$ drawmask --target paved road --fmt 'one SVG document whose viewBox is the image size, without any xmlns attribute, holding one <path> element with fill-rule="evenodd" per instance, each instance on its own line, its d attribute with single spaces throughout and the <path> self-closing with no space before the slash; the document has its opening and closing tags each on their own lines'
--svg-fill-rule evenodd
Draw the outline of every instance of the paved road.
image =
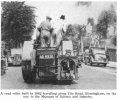
<svg viewBox="0 0 118 100">
<path fill-rule="evenodd" d="M 68 84 L 63 84 L 63 83 L 59 85 L 60 84 L 54 84 L 50 82 L 46 82 L 42 83 L 38 82 L 31 84 L 29 84 L 25 83 L 22 77 L 21 67 L 8 67 L 8 69 L 6 73 L 6 74 L 1 77 L 1 88 L 4 89 L 83 89 L 81 90 L 88 89 L 116 89 L 116 70 L 115 68 L 105 67 L 107 68 L 94 66 L 92 67 L 85 65 L 84 64 L 82 68 L 79 68 L 79 78 L 78 80 L 73 82 L 70 84 L 66 83 Z"/>
</svg>

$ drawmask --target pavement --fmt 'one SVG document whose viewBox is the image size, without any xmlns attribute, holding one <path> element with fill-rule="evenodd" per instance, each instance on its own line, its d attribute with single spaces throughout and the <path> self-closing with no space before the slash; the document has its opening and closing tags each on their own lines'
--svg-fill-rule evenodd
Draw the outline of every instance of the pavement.
<svg viewBox="0 0 118 100">
<path fill-rule="evenodd" d="M 108 61 L 110 62 L 107 64 L 107 67 L 111 67 L 116 68 L 117 66 L 117 62 Z"/>
</svg>

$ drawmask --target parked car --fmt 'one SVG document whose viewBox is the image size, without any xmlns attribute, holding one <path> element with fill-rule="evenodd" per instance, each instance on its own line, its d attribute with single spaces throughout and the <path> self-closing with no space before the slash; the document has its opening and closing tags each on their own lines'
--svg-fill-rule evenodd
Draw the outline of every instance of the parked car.
<svg viewBox="0 0 118 100">
<path fill-rule="evenodd" d="M 6 73 L 7 61 L 7 60 L 5 56 L 1 56 L 1 75 L 4 75 Z"/>
<path fill-rule="evenodd" d="M 9 56 L 8 59 L 8 66 L 9 66 L 13 65 L 13 61 L 14 57 L 13 56 Z"/>
<path fill-rule="evenodd" d="M 21 65 L 21 62 L 22 58 L 20 54 L 14 54 L 13 56 L 9 56 L 8 59 L 8 66 L 15 65 Z"/>
<path fill-rule="evenodd" d="M 108 53 L 105 49 L 106 48 L 102 48 L 92 47 L 90 48 L 85 50 L 84 56 L 84 60 L 85 64 L 89 64 L 91 67 L 93 64 L 97 64 L 99 66 L 101 64 L 105 66 L 106 66 L 109 60 Z"/>
</svg>

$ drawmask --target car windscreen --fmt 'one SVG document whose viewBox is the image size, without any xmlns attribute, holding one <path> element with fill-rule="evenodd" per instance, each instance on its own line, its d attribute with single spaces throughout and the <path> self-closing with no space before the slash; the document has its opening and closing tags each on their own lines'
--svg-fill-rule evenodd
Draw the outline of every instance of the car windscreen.
<svg viewBox="0 0 118 100">
<path fill-rule="evenodd" d="M 94 49 L 93 52 L 95 54 L 105 54 L 105 50 L 99 49 Z"/>
</svg>

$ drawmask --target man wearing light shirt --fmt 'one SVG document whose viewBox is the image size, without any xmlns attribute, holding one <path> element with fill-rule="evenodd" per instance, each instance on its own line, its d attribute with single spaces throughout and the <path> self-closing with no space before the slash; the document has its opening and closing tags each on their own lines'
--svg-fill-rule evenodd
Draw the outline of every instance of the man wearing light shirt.
<svg viewBox="0 0 118 100">
<path fill-rule="evenodd" d="M 64 34 L 66 30 L 65 21 L 65 16 L 63 15 L 61 15 L 60 20 L 59 18 L 56 22 L 55 20 L 55 24 L 54 22 L 52 26 L 53 27 L 52 38 L 52 46 L 55 47 L 59 47 L 59 45 L 60 45 L 63 38 L 63 34 Z"/>
<path fill-rule="evenodd" d="M 41 38 L 41 47 L 49 47 L 50 45 L 51 39 L 50 41 L 52 28 L 51 25 L 51 19 L 48 15 L 46 18 L 46 21 L 44 21 L 38 26 L 37 31 L 38 29 L 37 35 L 37 40 L 40 40 Z M 40 39 L 38 39 L 39 35 L 40 37 Z"/>
</svg>

